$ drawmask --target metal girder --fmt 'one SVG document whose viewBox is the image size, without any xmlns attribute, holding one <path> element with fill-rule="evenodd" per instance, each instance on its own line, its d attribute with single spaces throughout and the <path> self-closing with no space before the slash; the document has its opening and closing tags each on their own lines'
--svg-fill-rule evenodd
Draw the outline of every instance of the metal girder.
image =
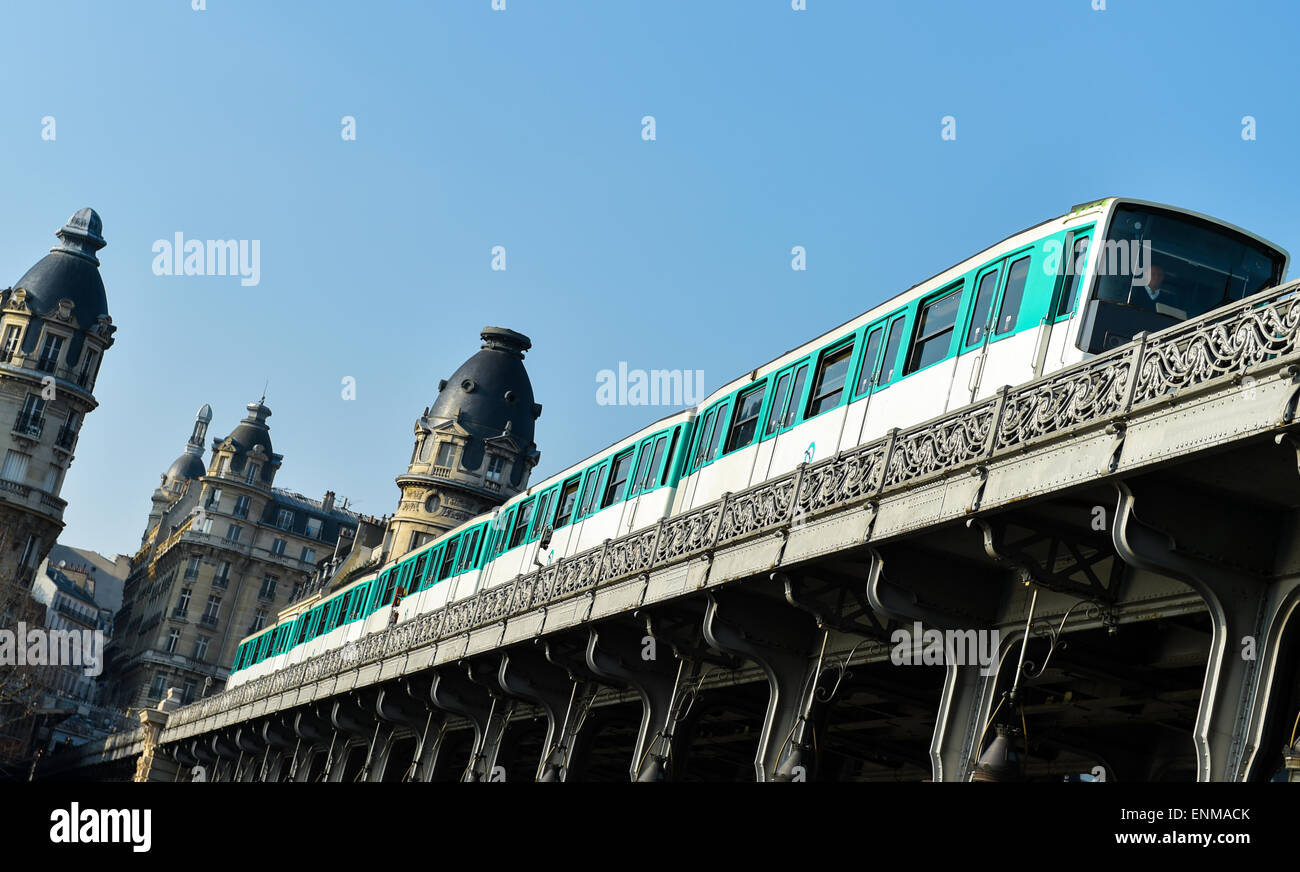
<svg viewBox="0 0 1300 872">
<path fill-rule="evenodd" d="M 795 572 L 773 572 L 771 579 L 783 585 L 786 602 L 811 614 L 819 627 L 828 627 L 843 633 L 884 641 L 889 639 L 889 628 L 877 617 L 866 594 L 866 580 L 841 573 L 829 568 L 814 566 Z"/>
<path fill-rule="evenodd" d="M 630 778 L 635 782 L 643 773 L 652 736 L 671 736 L 671 714 L 677 672 L 675 658 L 659 657 L 657 647 L 647 647 L 646 640 L 654 642 L 653 636 L 639 637 L 631 629 L 610 623 L 589 629 L 586 657 L 587 666 L 596 676 L 620 686 L 633 688 L 642 702 L 642 716 L 629 767 Z"/>
<path fill-rule="evenodd" d="M 1245 739 L 1247 732 L 1258 734 L 1258 712 L 1254 698 L 1260 683 L 1262 664 L 1270 671 L 1277 654 L 1276 645 L 1267 646 L 1250 659 L 1239 656 L 1239 647 L 1247 637 L 1257 640 L 1275 639 L 1279 603 L 1268 594 L 1266 579 L 1242 567 L 1250 557 L 1225 550 L 1223 560 L 1208 559 L 1205 554 L 1215 543 L 1207 543 L 1205 509 L 1189 493 L 1159 494 L 1157 488 L 1143 488 L 1143 513 L 1158 521 L 1137 518 L 1138 498 L 1131 483 L 1117 480 L 1118 504 L 1113 527 L 1114 548 L 1130 566 L 1178 578 L 1193 588 L 1206 601 L 1212 625 L 1210 652 L 1193 734 L 1196 751 L 1198 781 L 1241 780 L 1249 762 Z M 1196 554 L 1183 546 L 1196 541 Z"/>
<path fill-rule="evenodd" d="M 703 625 L 705 639 L 715 648 L 755 662 L 761 667 L 768 681 L 769 696 L 754 762 L 756 781 L 774 780 L 788 736 L 792 737 L 803 712 L 804 696 L 814 655 L 815 625 L 799 611 L 768 599 L 730 591 L 717 591 L 708 594 L 708 606 Z"/>
<path fill-rule="evenodd" d="M 525 650 L 507 651 L 502 657 L 498 673 L 498 683 L 504 693 L 539 705 L 547 716 L 547 727 L 542 752 L 534 778 L 539 781 L 544 777 L 564 781 L 564 765 L 552 758 L 565 748 L 563 734 L 568 722 L 567 716 L 579 694 L 579 688 L 588 683 L 576 681 L 567 670 L 532 652 Z"/>
<path fill-rule="evenodd" d="M 491 779 L 513 704 L 490 689 L 496 685 L 491 676 L 497 665 L 485 659 L 471 661 L 461 661 L 462 672 L 452 669 L 443 669 L 435 672 L 429 691 L 430 702 L 439 710 L 465 718 L 472 724 L 474 739 L 469 760 L 460 781 L 482 781 Z"/>
<path fill-rule="evenodd" d="M 982 532 L 984 550 L 995 562 L 1019 572 L 1043 588 L 1109 603 L 1115 602 L 1125 566 L 1112 549 L 1109 537 L 1104 534 L 1089 535 L 1090 530 L 1073 529 L 1041 519 L 1025 521 L 1000 517 L 970 519 L 967 523 Z M 1110 570 L 1099 576 L 1097 566 L 1111 560 Z M 1013 526 L 1026 530 L 1026 535 L 1012 536 L 1010 531 Z M 1047 554 L 1037 558 L 1030 550 L 1041 550 L 1044 546 Z"/>
</svg>

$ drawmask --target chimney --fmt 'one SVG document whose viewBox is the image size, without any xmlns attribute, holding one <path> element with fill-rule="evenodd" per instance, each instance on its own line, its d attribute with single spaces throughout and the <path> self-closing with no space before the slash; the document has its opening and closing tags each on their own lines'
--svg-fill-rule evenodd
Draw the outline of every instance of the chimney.
<svg viewBox="0 0 1300 872">
<path fill-rule="evenodd" d="M 322 502 L 324 510 L 328 512 L 332 511 L 334 506 L 335 493 L 332 491 L 326 491 Z"/>
</svg>

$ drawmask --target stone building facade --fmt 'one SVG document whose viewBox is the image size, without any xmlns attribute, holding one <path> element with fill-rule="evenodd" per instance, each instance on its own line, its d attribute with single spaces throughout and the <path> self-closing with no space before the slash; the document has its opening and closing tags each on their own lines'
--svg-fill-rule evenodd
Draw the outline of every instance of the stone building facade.
<svg viewBox="0 0 1300 872">
<path fill-rule="evenodd" d="M 354 537 L 359 516 L 335 505 L 333 491 L 317 501 L 274 486 L 284 457 L 273 450 L 267 423 L 272 411 L 260 400 L 247 406 L 247 415 L 226 438 L 212 440 L 212 455 L 205 467 L 202 447 L 213 412 L 206 405 L 200 410 L 184 453 L 162 474 L 160 486 L 154 493 L 147 528 L 125 584 L 123 608 L 117 619 L 117 641 L 109 656 L 112 693 L 118 706 L 152 709 L 171 687 L 184 703 L 222 688 L 241 638 L 272 623 L 340 542 Z"/>
<path fill-rule="evenodd" d="M 60 242 L 11 287 L 0 291 L 0 584 L 15 582 L 26 588 L 62 529 L 65 503 L 59 495 L 73 457 L 84 417 L 97 406 L 93 391 L 104 353 L 115 341 L 97 254 L 104 245 L 101 218 L 90 208 L 78 210 L 56 234 Z"/>
</svg>

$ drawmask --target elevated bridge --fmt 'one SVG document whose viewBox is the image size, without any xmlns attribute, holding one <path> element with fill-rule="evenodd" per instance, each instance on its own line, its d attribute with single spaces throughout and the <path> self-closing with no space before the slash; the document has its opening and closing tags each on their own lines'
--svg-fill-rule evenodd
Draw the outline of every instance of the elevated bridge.
<svg viewBox="0 0 1300 872">
<path fill-rule="evenodd" d="M 971 779 L 1268 780 L 1300 759 L 1286 754 L 1300 702 L 1300 535 L 1296 532 L 1300 499 L 1300 283 L 1290 283 L 947 414 L 532 572 L 303 663 L 169 712 L 147 713 L 138 737 L 49 761 L 45 777 L 241 780 L 967 780 Z M 927 645 L 926 630 L 953 631 L 946 655 Z"/>
</svg>

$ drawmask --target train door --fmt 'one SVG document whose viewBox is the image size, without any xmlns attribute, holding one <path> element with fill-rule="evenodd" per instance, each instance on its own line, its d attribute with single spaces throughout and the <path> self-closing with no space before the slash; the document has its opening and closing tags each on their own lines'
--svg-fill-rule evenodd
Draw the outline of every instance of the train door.
<svg viewBox="0 0 1300 872">
<path fill-rule="evenodd" d="M 1080 309 L 1080 288 L 1085 286 L 1086 263 L 1094 225 L 1066 232 L 1057 284 L 1052 299 L 1046 326 L 1035 361 L 1034 377 L 1052 372 L 1075 361 L 1069 357 L 1072 346 L 1072 336 L 1076 331 L 1077 320 L 1074 316 Z"/>
<path fill-rule="evenodd" d="M 1004 260 L 1000 260 L 981 269 L 977 274 L 974 284 L 975 296 L 969 310 L 965 333 L 961 340 L 948 408 L 953 409 L 966 405 L 974 401 L 983 373 L 992 318 L 1003 271 Z"/>
</svg>

